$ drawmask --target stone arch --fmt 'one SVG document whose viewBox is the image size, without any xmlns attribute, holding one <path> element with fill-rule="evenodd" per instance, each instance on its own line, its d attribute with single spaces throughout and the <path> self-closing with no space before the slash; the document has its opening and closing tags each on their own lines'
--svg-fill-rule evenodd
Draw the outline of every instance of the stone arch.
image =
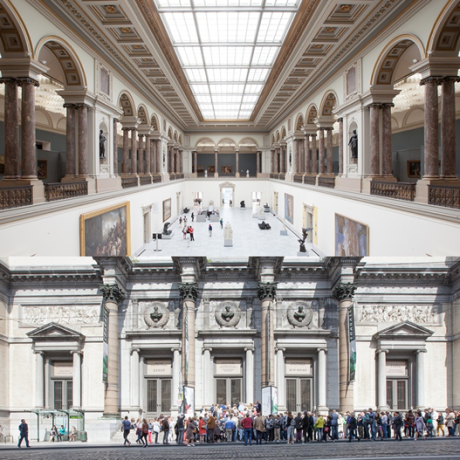
<svg viewBox="0 0 460 460">
<path fill-rule="evenodd" d="M 33 46 L 26 27 L 21 17 L 13 5 L 8 0 L 0 0 L 0 13 L 1 17 L 0 30 L 0 52 L 2 57 L 9 57 L 9 58 L 29 56 L 33 55 Z"/>
<path fill-rule="evenodd" d="M 169 127 L 168 132 L 168 136 L 170 140 L 173 140 L 173 132 L 171 127 Z"/>
<path fill-rule="evenodd" d="M 390 41 L 380 54 L 375 64 L 371 78 L 371 86 L 383 86 L 393 87 L 397 74 L 396 70 L 403 56 L 411 47 L 415 45 L 417 52 L 418 59 L 422 59 L 425 55 L 425 51 L 422 42 L 416 36 L 409 34 L 401 35 Z M 412 66 L 412 61 L 410 63 Z"/>
<path fill-rule="evenodd" d="M 148 111 L 147 107 L 143 104 L 140 104 L 137 111 L 137 116 L 140 121 L 140 124 L 143 125 L 148 125 L 149 117 Z"/>
<path fill-rule="evenodd" d="M 50 128 L 54 128 L 53 124 L 52 119 L 47 110 L 43 109 L 40 107 L 36 107 L 36 124 L 39 125 L 45 126 Z M 56 125 L 56 129 L 59 122 L 62 118 L 65 120 L 65 117 L 61 117 Z M 46 121 L 46 124 L 43 122 Z M 64 128 L 65 130 L 65 126 L 64 124 Z"/>
<path fill-rule="evenodd" d="M 279 142 L 280 138 L 280 133 L 277 129 L 276 133 L 275 142 Z"/>
<path fill-rule="evenodd" d="M 391 120 L 392 126 L 392 130 L 400 129 L 399 128 L 399 124 L 396 118 L 394 117 L 392 117 Z"/>
<path fill-rule="evenodd" d="M 44 54 L 46 55 L 50 53 L 60 66 L 63 73 L 63 82 L 65 90 L 87 89 L 87 81 L 83 66 L 79 58 L 77 53 L 73 50 L 72 46 L 60 37 L 56 36 L 46 36 L 40 40 L 36 47 L 34 56 L 37 61 L 43 61 L 40 56 Z M 50 62 L 45 65 L 50 65 Z"/>
<path fill-rule="evenodd" d="M 311 104 L 307 109 L 305 119 L 305 125 L 310 125 L 316 127 L 315 121 L 318 117 L 318 109 L 316 105 L 317 104 Z"/>
<path fill-rule="evenodd" d="M 238 149 L 241 151 L 257 151 L 258 149 L 258 144 L 256 140 L 251 137 L 245 137 L 239 141 L 238 145 Z"/>
<path fill-rule="evenodd" d="M 195 144 L 195 148 L 197 152 L 204 153 L 214 153 L 216 145 L 214 140 L 209 137 L 201 137 L 203 138 L 198 139 L 196 143 Z"/>
<path fill-rule="evenodd" d="M 325 94 L 320 105 L 320 109 L 319 114 L 321 117 L 325 117 L 332 118 L 333 116 L 333 110 L 338 104 L 338 99 L 337 94 L 332 90 L 328 90 Z"/>
<path fill-rule="evenodd" d="M 424 123 L 424 110 L 421 110 L 423 109 L 416 107 L 418 108 L 413 108 L 409 110 L 408 110 L 403 119 L 401 125 L 401 127 L 416 126 Z"/>
<path fill-rule="evenodd" d="M 177 142 L 178 142 L 178 135 L 177 131 L 175 131 L 173 137 L 174 141 Z"/>
<path fill-rule="evenodd" d="M 295 127 L 295 131 L 297 131 L 301 130 L 304 124 L 304 119 L 302 114 L 298 114 L 296 118 Z"/>
<path fill-rule="evenodd" d="M 272 134 L 271 142 L 272 146 L 275 142 L 275 136 L 276 135 Z"/>
<path fill-rule="evenodd" d="M 219 204 L 223 203 L 223 189 L 226 188 L 230 188 L 232 189 L 233 201 L 235 201 L 235 191 L 236 187 L 235 184 L 227 181 L 220 184 L 219 183 L 220 197 Z"/>
<path fill-rule="evenodd" d="M 118 99 L 118 105 L 122 108 L 123 112 L 123 117 L 133 117 L 135 114 L 135 106 L 134 101 L 130 93 L 124 90 L 120 94 L 119 98 Z"/>
<path fill-rule="evenodd" d="M 285 139 L 287 137 L 286 130 L 285 126 L 283 126 L 281 130 L 281 139 Z"/>
<path fill-rule="evenodd" d="M 451 0 L 439 15 L 433 27 L 428 40 L 427 51 L 431 53 L 433 56 L 458 57 L 460 49 L 460 0 Z"/>
<path fill-rule="evenodd" d="M 234 152 L 238 149 L 238 145 L 233 139 L 228 137 L 224 137 L 217 142 L 217 148 L 219 152 L 224 152 L 228 153 L 230 152 Z"/>
<path fill-rule="evenodd" d="M 182 144 L 182 136 L 183 135 L 179 134 L 178 138 L 178 142 L 181 146 Z"/>
<path fill-rule="evenodd" d="M 157 115 L 153 114 L 151 118 L 151 126 L 154 131 L 160 131 L 160 123 L 158 118 Z"/>
</svg>

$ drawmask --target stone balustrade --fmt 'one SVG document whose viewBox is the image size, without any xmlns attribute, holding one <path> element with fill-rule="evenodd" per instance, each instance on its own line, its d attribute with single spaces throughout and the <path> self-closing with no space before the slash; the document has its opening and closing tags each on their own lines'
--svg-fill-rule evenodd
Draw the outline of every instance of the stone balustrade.
<svg viewBox="0 0 460 460">
<path fill-rule="evenodd" d="M 148 185 L 152 183 L 151 180 L 151 176 L 140 176 L 140 181 L 139 181 L 141 186 L 146 185 Z"/>
<path fill-rule="evenodd" d="M 18 186 L 0 187 L 0 209 L 4 209 L 20 207 L 29 205 L 33 204 L 33 185 L 26 185 L 24 186 Z"/>
<path fill-rule="evenodd" d="M 66 183 L 49 183 L 45 184 L 45 195 L 47 201 L 53 201 L 70 198 L 81 196 L 88 195 L 88 185 L 86 181 L 80 181 L 82 182 Z"/>
<path fill-rule="evenodd" d="M 460 187 L 432 185 L 431 185 L 429 187 L 429 204 L 440 206 L 460 209 Z"/>
<path fill-rule="evenodd" d="M 334 188 L 335 186 L 335 177 L 327 177 L 319 176 L 318 179 L 318 186 L 330 188 Z"/>
<path fill-rule="evenodd" d="M 412 201 L 414 200 L 415 192 L 415 184 L 413 183 L 392 182 L 378 181 L 371 181 L 371 195 L 375 195 L 390 198 Z"/>
<path fill-rule="evenodd" d="M 314 175 L 305 175 L 303 179 L 303 183 L 309 185 L 316 185 L 316 176 Z"/>
<path fill-rule="evenodd" d="M 138 185 L 138 178 L 136 177 L 126 177 L 122 178 L 122 187 L 124 188 L 137 187 Z"/>
</svg>

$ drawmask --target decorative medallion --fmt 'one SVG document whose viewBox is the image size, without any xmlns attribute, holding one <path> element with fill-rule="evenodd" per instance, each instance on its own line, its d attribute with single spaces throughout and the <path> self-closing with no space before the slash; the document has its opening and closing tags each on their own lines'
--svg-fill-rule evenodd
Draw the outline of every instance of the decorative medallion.
<svg viewBox="0 0 460 460">
<path fill-rule="evenodd" d="M 112 5 L 108 5 L 104 6 L 105 11 L 110 14 L 114 14 L 118 11 L 116 6 Z"/>
<path fill-rule="evenodd" d="M 339 8 L 340 12 L 344 13 L 348 13 L 350 12 L 352 7 L 351 6 L 350 4 L 341 4 Z"/>
<path fill-rule="evenodd" d="M 144 309 L 144 320 L 147 325 L 149 329 L 152 328 L 160 328 L 165 327 L 169 320 L 169 311 L 167 307 L 161 303 L 156 302 L 154 303 L 147 303 Z"/>
<path fill-rule="evenodd" d="M 222 327 L 236 327 L 240 320 L 241 316 L 241 311 L 237 304 L 232 302 L 223 302 L 216 307 L 215 313 L 215 317 L 218 324 Z"/>
<path fill-rule="evenodd" d="M 130 33 L 131 33 L 131 28 L 127 27 L 122 27 L 121 30 L 121 32 L 125 34 Z"/>
<path fill-rule="evenodd" d="M 287 317 L 290 324 L 295 327 L 307 327 L 311 324 L 313 317 L 313 311 L 310 305 L 305 302 L 294 302 L 289 305 L 287 312 Z"/>
</svg>

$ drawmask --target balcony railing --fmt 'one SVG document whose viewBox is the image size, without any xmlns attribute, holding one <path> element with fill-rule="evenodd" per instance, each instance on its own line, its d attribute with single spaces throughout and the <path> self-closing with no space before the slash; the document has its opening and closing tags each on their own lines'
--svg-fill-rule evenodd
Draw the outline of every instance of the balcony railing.
<svg viewBox="0 0 460 460">
<path fill-rule="evenodd" d="M 85 180 L 81 182 L 63 183 L 49 183 L 45 184 L 45 196 L 47 201 L 53 201 L 70 198 L 81 196 L 88 195 L 88 184 Z"/>
<path fill-rule="evenodd" d="M 152 183 L 151 181 L 151 177 L 150 175 L 148 176 L 140 176 L 140 184 L 141 186 L 146 185 L 148 185 Z"/>
<path fill-rule="evenodd" d="M 285 173 L 271 173 L 270 176 L 271 180 L 272 179 L 284 180 L 285 178 Z"/>
<path fill-rule="evenodd" d="M 122 187 L 124 188 L 137 187 L 138 185 L 138 178 L 136 177 L 125 177 L 127 178 L 122 178 Z"/>
<path fill-rule="evenodd" d="M 335 177 L 325 177 L 319 176 L 318 179 L 318 185 L 323 187 L 334 188 L 335 186 Z"/>
<path fill-rule="evenodd" d="M 155 183 L 160 183 L 162 180 L 162 178 L 160 174 L 155 174 L 152 178 L 152 182 Z"/>
<path fill-rule="evenodd" d="M 25 185 L 24 186 L 20 186 L 0 187 L 0 209 L 4 209 L 20 207 L 29 205 L 33 204 L 33 185 Z"/>
<path fill-rule="evenodd" d="M 306 175 L 305 177 L 304 175 L 303 182 L 304 184 L 313 185 L 313 186 L 316 185 L 316 175 Z"/>
<path fill-rule="evenodd" d="M 429 204 L 440 206 L 460 209 L 460 187 L 447 186 L 433 185 L 429 185 Z"/>
<path fill-rule="evenodd" d="M 412 201 L 414 200 L 415 192 L 415 183 L 389 182 L 371 181 L 371 195 L 375 195 L 390 198 Z"/>
</svg>

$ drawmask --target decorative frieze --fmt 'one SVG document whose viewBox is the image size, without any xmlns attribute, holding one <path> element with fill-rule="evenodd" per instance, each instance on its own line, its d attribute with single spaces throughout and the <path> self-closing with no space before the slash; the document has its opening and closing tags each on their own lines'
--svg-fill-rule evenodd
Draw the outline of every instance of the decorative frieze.
<svg viewBox="0 0 460 460">
<path fill-rule="evenodd" d="M 406 321 L 410 321 L 414 323 L 425 324 L 438 324 L 439 320 L 438 315 L 440 312 L 441 307 L 438 305 L 360 305 L 358 308 L 358 323 L 384 323 L 393 322 L 398 323 Z"/>
<path fill-rule="evenodd" d="M 62 305 L 34 306 L 30 306 L 21 306 L 21 316 L 22 322 L 28 325 L 43 325 L 48 323 L 51 321 L 58 324 L 75 325 L 81 325 L 98 324 L 100 319 L 100 305 Z"/>
</svg>

